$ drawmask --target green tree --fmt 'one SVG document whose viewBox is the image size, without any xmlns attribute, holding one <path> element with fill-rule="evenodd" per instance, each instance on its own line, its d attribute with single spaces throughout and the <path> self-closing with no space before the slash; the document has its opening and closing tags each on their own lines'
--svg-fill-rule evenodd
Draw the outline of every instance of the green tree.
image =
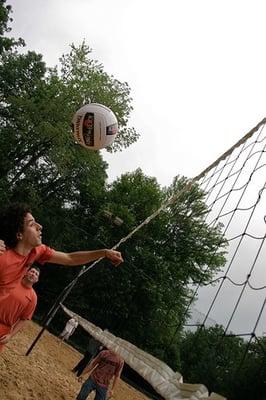
<svg viewBox="0 0 266 400">
<path fill-rule="evenodd" d="M 178 336 L 185 318 L 185 308 L 191 298 L 189 283 L 196 281 L 204 284 L 225 263 L 224 250 L 226 243 L 222 238 L 218 227 L 212 229 L 203 221 L 206 210 L 204 202 L 204 194 L 195 184 L 191 190 L 183 192 L 178 202 L 172 205 L 139 231 L 121 247 L 126 260 L 122 269 L 107 271 L 101 267 L 90 273 L 90 278 L 85 284 L 85 278 L 68 301 L 83 315 L 103 327 L 108 327 L 113 331 L 166 361 L 176 369 L 179 365 L 179 357 Z M 113 245 L 151 214 L 170 196 L 183 190 L 188 182 L 185 178 L 177 178 L 169 189 L 161 189 L 155 178 L 146 177 L 140 169 L 132 173 L 124 174 L 111 185 L 104 205 L 111 214 L 119 216 L 124 222 L 120 227 L 109 223 L 100 227 L 97 237 L 104 245 Z"/>
<path fill-rule="evenodd" d="M 266 337 L 263 338 L 256 338 L 255 342 L 253 337 L 250 343 L 245 342 L 243 347 L 245 352 L 237 367 L 233 376 L 236 379 L 231 379 L 231 384 L 227 386 L 228 399 L 237 400 L 240 398 L 244 400 L 266 400 Z"/>
<path fill-rule="evenodd" d="M 102 64 L 95 60 L 91 57 L 92 51 L 88 45 L 84 41 L 81 45 L 77 47 L 72 43 L 71 50 L 68 54 L 62 56 L 60 60 L 60 76 L 64 84 L 67 88 L 67 100 L 69 105 L 72 106 L 72 110 L 76 110 L 78 106 L 82 106 L 88 102 L 97 102 L 105 105 L 111 108 L 117 116 L 119 127 L 119 133 L 113 145 L 109 146 L 109 151 L 122 150 L 137 140 L 139 136 L 136 132 L 134 128 L 128 126 L 130 114 L 133 109 L 131 104 L 132 100 L 130 96 L 130 86 L 125 82 L 121 82 L 105 72 Z"/>
<path fill-rule="evenodd" d="M 24 42 L 20 37 L 17 41 L 13 38 L 5 36 L 11 29 L 8 24 L 13 21 L 12 20 L 9 14 L 13 11 L 10 5 L 6 5 L 6 0 L 0 0 L 0 55 L 5 51 L 9 50 L 13 47 L 24 45 Z"/>
<path fill-rule="evenodd" d="M 79 77 L 73 77 L 73 68 L 79 70 L 77 65 L 68 64 L 69 73 L 65 64 L 60 77 L 55 69 L 47 72 L 41 56 L 34 53 L 20 54 L 8 52 L 4 54 L 0 65 L 1 83 L 1 105 L 0 116 L 2 124 L 1 131 L 1 141 L 3 145 L 2 164 L 2 176 L 6 176 L 6 181 L 12 187 L 16 186 L 20 191 L 20 182 L 25 188 L 25 180 L 28 176 L 31 182 L 33 172 L 41 168 L 42 174 L 46 174 L 45 181 L 49 181 L 48 186 L 65 195 L 63 188 L 77 181 L 78 168 L 85 164 L 94 165 L 97 159 L 102 159 L 98 152 L 89 152 L 74 143 L 70 130 L 70 123 L 73 112 L 80 106 L 85 99 L 84 92 L 91 97 L 93 101 L 107 102 L 106 92 L 112 100 L 108 104 L 118 116 L 121 129 L 114 148 L 127 146 L 138 138 L 133 129 L 127 128 L 127 119 L 131 109 L 128 86 L 111 79 L 97 67 L 93 63 L 91 67 L 91 79 L 88 71 L 86 77 L 83 73 L 83 80 Z M 84 44 L 79 48 L 72 49 L 69 62 L 77 63 L 86 60 L 87 48 Z M 92 81 L 96 88 L 90 88 Z M 74 193 L 67 187 L 67 193 Z M 66 65 L 66 57 L 62 59 Z M 88 59 L 88 69 L 90 64 Z"/>
<path fill-rule="evenodd" d="M 194 333 L 189 331 L 184 334 L 180 343 L 181 370 L 185 381 L 192 383 L 204 383 L 210 391 L 214 391 L 223 395 L 232 400 L 260 400 L 265 399 L 266 387 L 266 368 L 265 357 L 266 355 L 265 340 L 259 339 L 255 342 L 249 343 L 238 337 L 231 335 L 226 336 L 222 326 L 217 325 L 214 327 L 200 329 Z"/>
<path fill-rule="evenodd" d="M 130 113 L 132 109 L 130 93 L 130 89 L 126 83 L 122 83 L 106 73 L 98 61 L 90 59 L 91 50 L 83 42 L 80 47 L 71 46 L 70 54 L 62 56 L 59 68 L 47 68 L 41 55 L 34 52 L 19 53 L 17 46 L 22 43 L 6 37 L 11 9 L 2 2 L 0 9 L 0 43 L 2 43 L 0 58 L 0 196 L 1 205 L 13 201 L 22 201 L 30 203 L 36 216 L 44 226 L 44 241 L 56 248 L 67 251 L 79 248 L 100 247 L 96 235 L 101 220 L 97 216 L 106 196 L 106 171 L 107 165 L 103 160 L 100 152 L 87 150 L 76 144 L 72 136 L 70 126 L 73 113 L 89 98 L 93 101 L 107 104 L 117 115 L 121 129 L 115 145 L 111 150 L 121 149 L 136 140 L 138 136 L 133 128 L 127 126 Z M 61 281 L 57 272 L 51 273 L 49 286 L 55 297 L 62 286 L 77 272 L 70 270 L 60 275 Z M 46 276 L 43 283 L 47 283 Z M 48 300 L 44 294 L 43 299 Z"/>
<path fill-rule="evenodd" d="M 79 47 L 72 46 L 69 54 L 62 56 L 59 68 L 47 68 L 41 56 L 34 52 L 18 53 L 15 40 L 11 40 L 10 45 L 3 45 L 0 60 L 0 153 L 0 200 L 5 203 L 14 199 L 28 201 L 44 214 L 42 208 L 58 211 L 63 207 L 77 209 L 82 203 L 83 211 L 94 209 L 98 199 L 93 197 L 91 187 L 104 191 L 107 166 L 99 152 L 88 151 L 75 143 L 71 133 L 70 125 L 73 113 L 88 99 L 108 105 L 117 115 L 121 129 L 115 145 L 108 150 L 113 151 L 128 146 L 136 140 L 138 136 L 134 129 L 127 126 L 130 113 L 132 109 L 130 93 L 130 89 L 126 83 L 122 83 L 106 73 L 100 63 L 89 58 L 91 51 L 83 42 Z M 5 42 L 11 8 L 3 3 L 0 9 L 1 24 L 0 37 Z M 93 201 L 93 208 L 89 201 Z"/>
</svg>

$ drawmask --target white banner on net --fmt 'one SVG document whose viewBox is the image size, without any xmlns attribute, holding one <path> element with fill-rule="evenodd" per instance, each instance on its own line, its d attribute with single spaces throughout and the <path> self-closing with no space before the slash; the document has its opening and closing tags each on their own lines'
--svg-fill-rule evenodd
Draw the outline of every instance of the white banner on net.
<svg viewBox="0 0 266 400">
<path fill-rule="evenodd" d="M 166 400 L 190 399 L 191 400 L 226 400 L 225 398 L 212 392 L 210 397 L 206 387 L 201 384 L 193 384 L 183 383 L 182 375 L 178 372 L 174 372 L 168 365 L 153 356 L 127 341 L 115 336 L 108 331 L 104 331 L 100 328 L 68 309 L 64 305 L 60 304 L 62 308 L 67 315 L 74 318 L 78 321 L 79 325 L 97 340 L 101 342 L 104 346 L 113 351 L 123 358 L 126 363 L 149 383 L 154 389 L 158 393 Z"/>
</svg>

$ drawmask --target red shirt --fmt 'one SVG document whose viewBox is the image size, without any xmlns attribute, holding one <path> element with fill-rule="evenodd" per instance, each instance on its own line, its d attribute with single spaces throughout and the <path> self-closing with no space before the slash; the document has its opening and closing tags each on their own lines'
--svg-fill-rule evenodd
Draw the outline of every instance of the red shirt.
<svg viewBox="0 0 266 400">
<path fill-rule="evenodd" d="M 25 287 L 20 281 L 9 295 L 4 298 L 0 303 L 0 324 L 11 327 L 20 319 L 24 320 L 27 319 L 31 319 L 37 304 L 37 295 L 32 287 Z"/>
<path fill-rule="evenodd" d="M 0 303 L 16 286 L 21 280 L 23 276 L 29 267 L 37 260 L 41 265 L 50 260 L 54 250 L 50 248 L 45 245 L 40 245 L 31 250 L 31 252 L 26 256 L 21 255 L 17 253 L 12 249 L 7 249 L 0 257 Z"/>
<path fill-rule="evenodd" d="M 91 376 L 96 383 L 101 386 L 108 387 L 111 380 L 113 376 L 119 376 L 123 368 L 124 362 L 120 357 L 113 352 L 109 350 L 102 350 L 99 354 L 95 359 L 91 365 L 98 365 L 92 373 Z"/>
</svg>

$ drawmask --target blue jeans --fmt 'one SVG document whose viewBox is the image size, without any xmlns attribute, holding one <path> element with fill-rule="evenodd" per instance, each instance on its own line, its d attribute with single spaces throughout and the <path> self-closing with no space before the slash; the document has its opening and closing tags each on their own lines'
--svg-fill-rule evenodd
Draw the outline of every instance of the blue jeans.
<svg viewBox="0 0 266 400">
<path fill-rule="evenodd" d="M 90 377 L 84 382 L 84 384 L 82 386 L 80 391 L 76 399 L 77 400 L 86 400 L 88 395 L 94 390 L 96 391 L 96 395 L 94 400 L 106 400 L 107 396 L 107 388 L 99 385 Z"/>
</svg>

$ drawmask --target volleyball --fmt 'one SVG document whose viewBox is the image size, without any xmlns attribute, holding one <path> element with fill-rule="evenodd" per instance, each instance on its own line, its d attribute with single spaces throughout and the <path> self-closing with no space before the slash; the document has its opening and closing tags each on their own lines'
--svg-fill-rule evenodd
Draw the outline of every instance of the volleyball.
<svg viewBox="0 0 266 400">
<path fill-rule="evenodd" d="M 101 104 L 95 103 L 91 103 L 83 106 L 74 114 L 72 121 L 72 129 L 73 135 L 78 143 L 87 149 L 94 150 L 98 150 L 103 148 L 112 144 L 118 132 L 118 123 L 115 114 L 107 107 Z"/>
</svg>

